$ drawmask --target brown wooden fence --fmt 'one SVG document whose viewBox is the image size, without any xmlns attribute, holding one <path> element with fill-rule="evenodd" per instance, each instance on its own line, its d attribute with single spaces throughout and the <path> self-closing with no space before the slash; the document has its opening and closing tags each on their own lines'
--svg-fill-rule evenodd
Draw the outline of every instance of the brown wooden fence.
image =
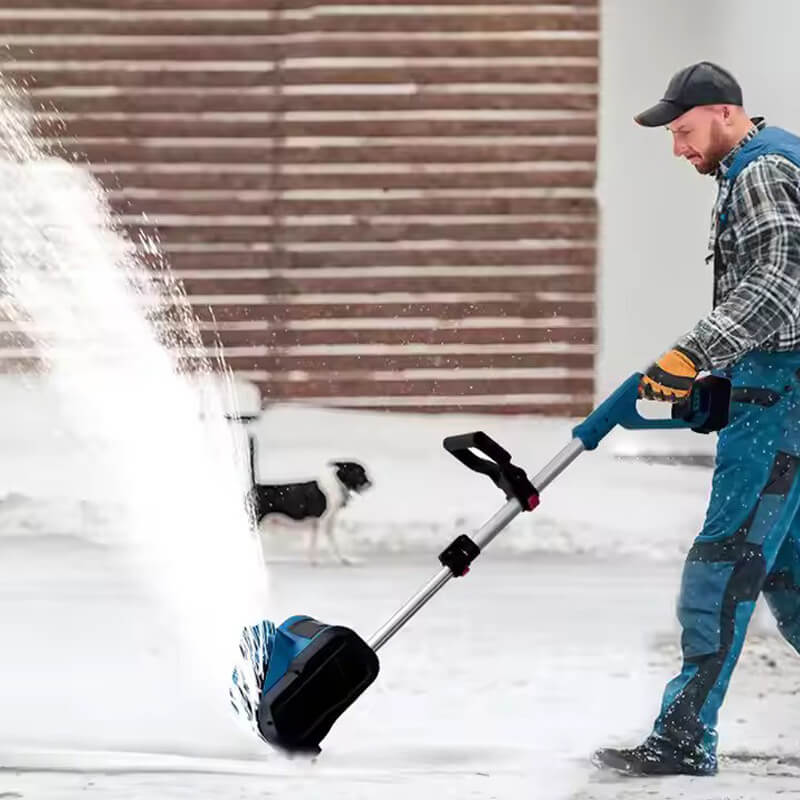
<svg viewBox="0 0 800 800">
<path fill-rule="evenodd" d="M 28 87 L 36 108 L 36 134 L 88 160 L 130 230 L 157 231 L 170 263 L 186 287 L 210 346 L 218 336 L 235 371 L 261 384 L 266 397 L 341 406 L 436 411 L 452 410 L 586 414 L 592 403 L 595 332 L 596 158 L 598 54 L 597 1 L 508 3 L 485 0 L 410 0 L 353 4 L 317 0 L 3 0 L 0 16 L 0 71 Z"/>
</svg>

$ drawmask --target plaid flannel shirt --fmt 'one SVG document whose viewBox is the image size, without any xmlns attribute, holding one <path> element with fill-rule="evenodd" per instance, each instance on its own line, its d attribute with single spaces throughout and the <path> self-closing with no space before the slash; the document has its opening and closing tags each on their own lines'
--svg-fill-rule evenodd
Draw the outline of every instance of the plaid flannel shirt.
<svg viewBox="0 0 800 800">
<path fill-rule="evenodd" d="M 754 128 L 723 160 L 716 174 L 718 193 L 712 216 L 710 245 L 712 252 L 717 238 L 724 269 L 715 276 L 715 308 L 676 343 L 690 355 L 701 371 L 729 366 L 751 350 L 782 351 L 800 350 L 800 169 L 787 159 L 778 155 L 761 156 L 748 164 L 731 186 L 725 176 L 739 150 L 765 126 L 764 119 L 756 118 Z M 727 223 L 719 233 L 719 215 L 726 207 Z"/>
</svg>

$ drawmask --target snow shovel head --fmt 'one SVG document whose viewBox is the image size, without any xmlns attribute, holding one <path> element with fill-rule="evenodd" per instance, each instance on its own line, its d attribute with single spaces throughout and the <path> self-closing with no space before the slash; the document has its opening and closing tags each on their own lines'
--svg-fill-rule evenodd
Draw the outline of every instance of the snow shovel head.
<svg viewBox="0 0 800 800">
<path fill-rule="evenodd" d="M 379 671 L 379 662 L 376 654 L 354 631 L 342 626 L 330 626 L 306 616 L 296 616 L 285 621 L 278 629 L 257 714 L 258 727 L 263 737 L 272 745 L 291 753 L 316 754 L 320 752 L 320 743 L 337 719 L 364 691 L 375 679 Z"/>
</svg>

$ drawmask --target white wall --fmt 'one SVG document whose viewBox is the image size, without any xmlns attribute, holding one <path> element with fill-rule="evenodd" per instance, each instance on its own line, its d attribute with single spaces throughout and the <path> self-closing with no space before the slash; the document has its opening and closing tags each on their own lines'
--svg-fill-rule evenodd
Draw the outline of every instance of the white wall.
<svg viewBox="0 0 800 800">
<path fill-rule="evenodd" d="M 601 10 L 600 138 L 598 192 L 600 208 L 599 296 L 600 348 L 598 363 L 598 392 L 601 399 L 633 371 L 645 367 L 711 307 L 711 269 L 705 265 L 710 211 L 716 189 L 712 178 L 698 175 L 690 165 L 671 156 L 671 136 L 663 129 L 645 129 L 632 122 L 633 115 L 661 98 L 671 74 L 694 61 L 714 60 L 731 70 L 743 86 L 745 105 L 751 115 L 765 115 L 769 122 L 800 132 L 800 53 L 796 37 L 800 27 L 800 4 L 793 0 L 668 0 L 603 0 Z"/>
</svg>

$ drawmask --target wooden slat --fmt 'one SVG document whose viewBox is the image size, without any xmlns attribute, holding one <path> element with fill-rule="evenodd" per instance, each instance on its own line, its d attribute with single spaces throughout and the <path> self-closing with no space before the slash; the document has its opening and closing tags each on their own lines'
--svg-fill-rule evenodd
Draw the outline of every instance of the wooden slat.
<svg viewBox="0 0 800 800">
<path fill-rule="evenodd" d="M 278 42 L 264 37 L 267 41 L 252 43 L 249 38 L 240 42 L 227 41 L 206 43 L 189 38 L 169 45 L 146 39 L 142 43 L 126 41 L 122 36 L 116 43 L 89 40 L 73 45 L 58 37 L 51 41 L 40 40 L 34 45 L 9 42 L 2 49 L 3 57 L 13 61 L 24 61 L 33 58 L 48 61 L 165 61 L 167 54 L 170 61 L 201 62 L 275 61 L 304 58 L 348 58 L 358 53 L 359 57 L 445 58 L 524 58 L 554 56 L 597 57 L 597 39 L 519 39 L 497 38 L 488 35 L 476 39 L 358 37 L 297 40 Z"/>
<path fill-rule="evenodd" d="M 372 403 L 349 404 L 345 402 L 336 403 L 338 408 L 365 411 L 370 411 L 436 414 L 454 414 L 458 413 L 504 415 L 528 415 L 533 414 L 546 417 L 583 419 L 591 413 L 593 406 L 591 400 L 559 403 L 537 404 L 534 395 L 528 400 L 512 403 L 489 400 L 475 404 L 473 396 L 468 403 L 455 397 L 451 403 L 431 405 L 424 396 L 419 396 L 417 403 L 405 403 L 400 407 L 394 404 L 382 403 L 377 399 Z M 270 383 L 256 382 L 265 398 L 269 398 Z M 311 405 L 326 405 L 323 401 Z"/>
<path fill-rule="evenodd" d="M 372 225 L 365 221 L 344 225 L 306 225 L 293 227 L 277 225 L 215 225 L 211 223 L 201 223 L 193 226 L 161 224 L 129 226 L 132 237 L 140 230 L 149 235 L 158 230 L 158 240 L 164 243 L 200 243 L 269 242 L 279 240 L 284 243 L 327 242 L 388 242 L 444 239 L 463 242 L 472 240 L 509 239 L 553 239 L 592 240 L 596 234 L 596 222 L 501 222 L 428 225 L 424 223 L 410 224 L 405 223 Z"/>
<path fill-rule="evenodd" d="M 546 13 L 488 13 L 464 14 L 456 12 L 428 14 L 422 8 L 417 14 L 363 14 L 346 12 L 310 14 L 294 17 L 266 12 L 204 16 L 202 11 L 176 17 L 156 11 L 148 13 L 117 12 L 92 18 L 68 15 L 6 17 L 0 11 L 0 39 L 5 36 L 46 36 L 168 37 L 217 36 L 234 37 L 257 36 L 295 36 L 305 34 L 375 34 L 464 33 L 477 32 L 484 33 L 546 31 L 597 31 L 597 14 L 566 10 Z"/>
<path fill-rule="evenodd" d="M 536 329 L 526 328 L 517 330 L 493 328 L 438 329 L 434 330 L 406 329 L 299 330 L 272 329 L 258 335 L 245 331 L 203 332 L 203 342 L 210 347 L 219 341 L 226 347 L 259 346 L 279 347 L 336 344 L 466 344 L 536 343 L 553 342 L 575 344 L 592 344 L 596 341 L 594 328 L 576 326 L 571 328 Z"/>
<path fill-rule="evenodd" d="M 402 301 L 391 303 L 386 301 L 364 302 L 334 307 L 328 302 L 287 305 L 276 298 L 274 302 L 233 304 L 216 303 L 212 306 L 196 298 L 191 298 L 193 310 L 198 319 L 208 321 L 216 319 L 221 322 L 245 319 L 250 320 L 300 320 L 351 317 L 355 319 L 362 317 L 388 317 L 397 318 L 435 315 L 442 319 L 459 319 L 472 315 L 479 307 L 482 314 L 489 316 L 537 317 L 550 316 L 554 317 L 569 316 L 584 318 L 594 316 L 594 302 L 571 302 L 567 310 L 565 303 L 521 298 L 511 301 L 492 302 L 478 299 L 468 302 L 460 301 L 424 302 Z"/>
<path fill-rule="evenodd" d="M 115 172 L 110 174 L 104 169 L 98 176 L 102 184 L 108 189 L 116 189 L 123 185 L 132 188 L 262 190 L 288 191 L 293 190 L 378 189 L 465 189 L 554 188 L 591 188 L 596 180 L 594 168 L 564 170 L 560 169 L 528 169 L 523 165 L 499 167 L 494 171 L 477 171 L 440 172 L 418 170 L 410 173 L 376 171 L 365 173 L 353 173 L 344 168 L 339 173 L 272 174 L 268 172 L 229 172 L 209 169 L 200 164 L 179 172 L 148 169 L 148 165 L 115 165 Z"/>
<path fill-rule="evenodd" d="M 287 382 L 271 381 L 268 398 L 273 401 L 314 397 L 360 396 L 369 398 L 416 396 L 467 396 L 471 394 L 493 395 L 550 393 L 571 395 L 591 392 L 593 384 L 592 379 L 578 378 L 536 379 L 513 379 L 494 378 L 486 380 L 404 380 L 399 376 L 395 381 L 343 380 L 308 380 Z"/>
<path fill-rule="evenodd" d="M 532 247 L 503 247 L 480 245 L 471 246 L 455 243 L 448 248 L 438 247 L 418 248 L 376 247 L 365 249 L 336 249 L 322 248 L 315 250 L 294 251 L 278 247 L 268 250 L 202 250 L 198 252 L 168 252 L 168 261 L 174 269 L 203 269 L 268 267 L 275 268 L 298 268 L 309 269 L 325 267 L 346 269 L 350 267 L 411 266 L 437 265 L 442 266 L 496 265 L 503 266 L 510 264 L 529 265 L 572 265 L 593 266 L 596 259 L 596 246 L 591 242 L 572 246 Z M 159 267 L 159 260 L 145 255 L 141 260 Z"/>
<path fill-rule="evenodd" d="M 596 135 L 596 121 L 595 116 L 577 117 L 567 112 L 555 119 L 473 119 L 466 111 L 461 119 L 360 118 L 355 114 L 349 119 L 283 119 L 279 114 L 259 121 L 228 115 L 209 120 L 198 115 L 189 117 L 166 115 L 150 118 L 131 116 L 119 119 L 112 116 L 70 119 L 67 123 L 54 119 L 33 119 L 32 132 L 39 136 L 109 137 L 117 136 L 147 138 L 184 136 L 191 137 L 251 137 L 283 139 L 289 137 L 368 137 L 372 136 L 415 137 L 571 135 Z"/>
<path fill-rule="evenodd" d="M 165 64 L 142 68 L 141 63 L 122 69 L 114 62 L 91 69 L 71 67 L 68 63 L 52 68 L 37 67 L 34 71 L 11 63 L 3 65 L 4 76 L 36 89 L 62 89 L 66 87 L 164 88 L 194 89 L 245 88 L 275 85 L 279 81 L 282 86 L 333 85 L 342 84 L 345 91 L 348 84 L 410 84 L 421 85 L 457 83 L 462 84 L 486 84 L 491 83 L 532 85 L 546 83 L 597 84 L 599 68 L 594 64 L 536 65 L 471 65 L 449 66 L 445 64 L 402 64 L 389 66 L 353 67 L 284 67 L 277 76 L 275 69 L 263 69 L 257 61 L 251 69 L 170 69 Z"/>
<path fill-rule="evenodd" d="M 301 371 L 314 372 L 345 371 L 352 368 L 382 370 L 484 368 L 500 369 L 566 367 L 577 369 L 592 369 L 593 355 L 581 352 L 570 352 L 518 354 L 514 353 L 486 355 L 466 351 L 453 354 L 421 354 L 414 352 L 386 355 L 363 354 L 359 356 L 355 366 L 351 355 L 338 355 L 334 352 L 323 355 L 302 355 L 281 353 L 277 347 L 269 356 L 226 356 L 226 363 L 237 372 L 292 372 Z M 24 373 L 42 366 L 37 359 L 29 357 L 0 357 L 0 375 L 17 371 Z M 191 359 L 185 359 L 187 364 L 195 363 Z"/>
<path fill-rule="evenodd" d="M 488 358 L 484 355 L 466 352 L 450 355 L 421 355 L 417 354 L 385 355 L 360 355 L 356 365 L 361 369 L 385 370 L 463 368 L 538 368 L 572 366 L 579 369 L 592 368 L 593 355 L 566 351 L 549 354 L 496 354 Z M 262 357 L 229 356 L 225 360 L 233 370 L 242 373 L 250 372 L 301 371 L 325 371 L 347 370 L 352 364 L 352 356 L 338 356 L 334 353 L 323 355 L 292 355 L 282 354 L 277 349 L 273 355 Z M 23 374 L 41 368 L 41 362 L 35 357 L 0 358 L 0 375 L 18 372 Z M 199 366 L 197 360 L 185 359 L 184 364 Z M 269 385 L 261 381 L 265 395 L 269 395 Z"/>
<path fill-rule="evenodd" d="M 340 0 L 169 0 L 168 8 L 189 11 L 206 9 L 214 11 L 243 10 L 302 10 L 320 7 L 344 5 Z M 167 7 L 164 0 L 71 0 L 70 9 L 108 10 L 112 11 L 161 10 Z M 444 7 L 451 5 L 488 7 L 509 5 L 509 0 L 434 0 L 403 0 L 402 5 L 408 6 L 433 4 Z M 53 11 L 59 11 L 59 0 L 4 0 L 3 9 L 47 9 Z M 532 7 L 542 5 L 555 7 L 562 6 L 568 9 L 575 6 L 592 8 L 597 6 L 599 0 L 526 0 L 526 4 Z M 392 0 L 371 0 L 369 6 L 389 8 L 397 4 Z"/>
<path fill-rule="evenodd" d="M 459 110 L 498 110 L 513 111 L 536 110 L 573 110 L 594 111 L 598 105 L 595 93 L 546 92 L 504 93 L 463 93 L 427 91 L 418 93 L 396 94 L 341 93 L 335 94 L 289 94 L 268 89 L 258 91 L 244 90 L 233 93 L 210 94 L 201 91 L 132 93 L 121 92 L 108 96 L 77 96 L 50 91 L 35 94 L 32 98 L 36 107 L 47 110 L 55 109 L 62 114 L 223 113 L 293 112 L 392 111 Z"/>
<path fill-rule="evenodd" d="M 393 370 L 431 368 L 449 369 L 466 368 L 533 368 L 564 367 L 576 369 L 592 369 L 593 355 L 566 350 L 555 353 L 495 353 L 490 356 L 479 353 L 472 353 L 466 348 L 461 352 L 453 354 L 421 354 L 413 351 L 378 355 L 368 353 L 360 354 L 354 365 L 352 355 L 338 355 L 334 352 L 318 355 L 286 354 L 277 348 L 268 356 L 244 357 L 238 356 L 226 357 L 226 361 L 237 371 L 254 370 L 270 372 L 303 371 L 341 371 L 353 368 L 379 370 Z"/>
<path fill-rule="evenodd" d="M 544 161 L 549 162 L 594 161 L 596 149 L 593 144 L 530 145 L 526 144 L 439 145 L 435 143 L 420 145 L 375 145 L 291 147 L 265 140 L 257 140 L 250 145 L 245 138 L 221 143 L 210 143 L 188 140 L 183 144 L 163 144 L 159 142 L 80 142 L 65 144 L 67 150 L 90 162 L 159 163 L 223 163 L 246 164 L 261 163 L 298 164 L 360 164 L 477 163 L 486 162 L 507 163 Z"/>
<path fill-rule="evenodd" d="M 326 345 L 432 345 L 449 344 L 478 345 L 511 343 L 524 344 L 559 343 L 577 345 L 591 345 L 597 341 L 594 326 L 581 324 L 568 327 L 540 328 L 474 328 L 420 329 L 372 328 L 288 330 L 277 326 L 264 331 L 203 331 L 201 336 L 204 346 L 215 350 L 220 344 L 225 348 L 273 348 L 279 353 L 281 348 Z M 0 332 L 0 348 L 32 348 L 36 345 L 30 338 L 17 332 Z"/>
<path fill-rule="evenodd" d="M 345 214 L 362 216 L 395 214 L 399 215 L 420 214 L 442 215 L 551 214 L 572 214 L 590 216 L 596 214 L 596 201 L 590 197 L 524 197 L 511 194 L 505 197 L 380 197 L 360 199 L 347 198 L 317 199 L 293 199 L 280 196 L 244 197 L 232 192 L 223 196 L 205 197 L 159 194 L 138 197 L 125 194 L 112 198 L 111 205 L 116 213 L 129 215 L 146 213 L 152 216 L 178 213 L 203 216 L 219 212 L 222 207 L 227 215 L 246 215 L 271 214 L 278 216 Z"/>
<path fill-rule="evenodd" d="M 350 278 L 345 274 L 334 278 L 238 278 L 227 279 L 216 277 L 209 279 L 185 278 L 180 280 L 188 294 L 273 294 L 300 295 L 330 292 L 342 293 L 387 292 L 497 292 L 498 278 L 490 276 L 445 277 L 433 275 L 419 278 L 391 277 Z M 502 292 L 594 292 L 594 277 L 590 272 L 566 275 L 516 276 L 503 276 L 502 281 Z"/>
</svg>

